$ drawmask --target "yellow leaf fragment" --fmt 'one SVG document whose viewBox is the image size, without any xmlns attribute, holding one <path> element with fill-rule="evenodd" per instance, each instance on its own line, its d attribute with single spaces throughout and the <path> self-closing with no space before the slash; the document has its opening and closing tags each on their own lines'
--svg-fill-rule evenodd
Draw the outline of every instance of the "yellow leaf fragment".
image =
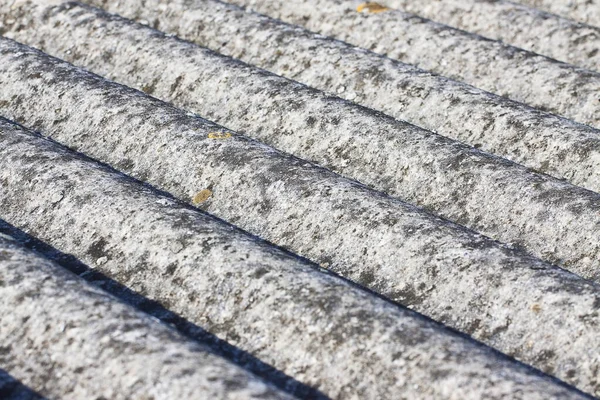
<svg viewBox="0 0 600 400">
<path fill-rule="evenodd" d="M 231 133 L 227 132 L 211 132 L 208 134 L 208 138 L 213 139 L 224 139 L 228 138 L 232 136 Z"/>
<path fill-rule="evenodd" d="M 375 2 L 367 2 L 361 4 L 357 7 L 356 11 L 360 13 L 366 10 L 369 13 L 377 13 L 384 12 L 390 10 L 389 8 Z"/>
<path fill-rule="evenodd" d="M 203 202 L 205 201 L 212 195 L 212 191 L 208 189 L 204 189 L 199 192 L 193 197 L 192 201 L 194 205 L 198 205 Z"/>
</svg>

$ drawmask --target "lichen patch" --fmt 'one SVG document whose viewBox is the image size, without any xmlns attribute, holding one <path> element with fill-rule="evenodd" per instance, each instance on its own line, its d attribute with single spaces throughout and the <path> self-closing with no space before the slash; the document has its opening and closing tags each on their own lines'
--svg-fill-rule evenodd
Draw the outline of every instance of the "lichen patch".
<svg viewBox="0 0 600 400">
<path fill-rule="evenodd" d="M 212 191 L 208 189 L 204 189 L 199 192 L 193 197 L 192 201 L 194 205 L 198 205 L 204 202 L 212 196 Z"/>
<path fill-rule="evenodd" d="M 378 13 L 387 11 L 391 10 L 389 8 L 375 2 L 366 2 L 357 6 L 356 11 L 360 13 L 364 11 L 368 12 L 369 13 Z"/>
<path fill-rule="evenodd" d="M 231 133 L 227 132 L 211 132 L 208 134 L 208 138 L 211 139 L 224 139 L 229 138 L 232 136 Z"/>
</svg>

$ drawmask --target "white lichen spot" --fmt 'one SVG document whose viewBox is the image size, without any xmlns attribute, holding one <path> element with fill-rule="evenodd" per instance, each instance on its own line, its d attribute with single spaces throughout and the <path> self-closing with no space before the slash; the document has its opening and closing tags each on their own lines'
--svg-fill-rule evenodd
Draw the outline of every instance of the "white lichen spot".
<svg viewBox="0 0 600 400">
<path fill-rule="evenodd" d="M 55 204 L 61 201 L 64 197 L 64 192 L 62 191 L 56 191 L 58 192 L 54 192 L 50 198 L 50 202 L 53 204 Z"/>
<path fill-rule="evenodd" d="M 193 197 L 192 201 L 194 205 L 198 205 L 202 203 L 208 199 L 212 195 L 212 191 L 208 189 L 204 189 L 199 192 Z"/>
<path fill-rule="evenodd" d="M 361 12 L 365 11 L 369 13 L 378 13 L 387 11 L 391 10 L 389 8 L 375 2 L 367 2 L 361 4 L 357 6 L 356 11 L 360 13 Z"/>
<path fill-rule="evenodd" d="M 105 256 L 101 257 L 96 260 L 96 265 L 100 266 L 104 264 L 108 261 L 108 258 Z"/>
<path fill-rule="evenodd" d="M 208 134 L 208 138 L 213 139 L 224 139 L 228 138 L 232 136 L 231 133 L 227 132 L 211 132 Z"/>
<path fill-rule="evenodd" d="M 156 203 L 165 206 L 170 206 L 174 204 L 174 202 L 164 198 L 156 201 Z"/>
</svg>

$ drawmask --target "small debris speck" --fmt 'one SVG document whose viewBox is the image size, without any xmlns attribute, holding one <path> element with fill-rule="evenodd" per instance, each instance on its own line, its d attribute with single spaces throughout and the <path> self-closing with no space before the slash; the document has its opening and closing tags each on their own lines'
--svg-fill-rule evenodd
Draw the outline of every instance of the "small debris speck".
<svg viewBox="0 0 600 400">
<path fill-rule="evenodd" d="M 208 134 L 208 138 L 213 139 L 224 139 L 228 138 L 232 136 L 231 133 L 227 132 L 211 132 Z"/>
<path fill-rule="evenodd" d="M 194 196 L 192 201 L 194 205 L 197 205 L 205 201 L 212 195 L 212 191 L 208 189 L 203 189 Z"/>
<path fill-rule="evenodd" d="M 357 6 L 356 11 L 360 13 L 366 10 L 369 13 L 378 13 L 387 11 L 391 10 L 389 8 L 375 2 L 367 2 L 361 4 Z"/>
</svg>

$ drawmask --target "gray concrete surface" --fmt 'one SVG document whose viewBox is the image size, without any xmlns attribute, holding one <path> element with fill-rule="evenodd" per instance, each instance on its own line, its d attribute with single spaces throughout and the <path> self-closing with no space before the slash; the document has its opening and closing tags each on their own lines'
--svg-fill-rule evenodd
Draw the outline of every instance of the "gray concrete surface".
<svg viewBox="0 0 600 400">
<path fill-rule="evenodd" d="M 592 279 L 598 279 L 600 247 L 595 238 L 600 230 L 600 218 L 598 196 L 427 132 L 231 60 L 141 26 L 93 10 L 75 6 L 55 13 L 47 12 L 43 23 L 32 23 L 15 36 L 94 71 L 192 110 L 276 147 L 315 162 L 499 240 L 521 246 L 536 255 Z M 73 126 L 86 127 L 83 116 L 65 115 L 58 123 L 49 111 L 56 104 L 55 92 L 64 90 L 60 83 L 41 80 L 20 68 L 20 62 L 11 67 L 12 51 L 8 51 L 3 107 L 11 117 L 29 123 L 38 122 L 41 129 L 58 134 L 64 124 L 70 133 Z M 206 203 L 208 210 L 233 221 L 253 232 L 320 262 L 334 256 L 312 246 L 309 241 L 316 237 L 325 242 L 338 232 L 337 223 L 313 208 L 297 213 L 285 205 L 279 214 L 277 204 L 288 203 L 289 194 L 274 194 L 263 208 L 277 215 L 271 226 L 289 226 L 289 215 L 319 214 L 319 223 L 300 229 L 296 220 L 290 229 L 276 233 L 271 228 L 257 225 L 257 221 L 250 215 L 241 220 L 246 204 L 242 200 L 237 211 L 218 211 L 213 204 L 221 205 L 225 199 Z M 183 198 L 192 200 L 202 186 L 211 186 L 209 177 L 173 190 L 171 180 L 159 182 Z M 348 243 L 348 258 L 360 265 L 368 263 L 358 247 Z M 34 97 L 40 108 L 35 115 L 29 111 Z M 318 234 L 325 226 L 335 226 L 331 234 Z M 10 101 L 11 95 L 21 95 L 22 104 Z M 106 150 L 99 158 L 111 157 L 111 150 Z M 122 159 L 111 158 L 111 163 L 122 163 Z M 343 253 L 338 246 L 335 251 L 338 257 Z M 288 185 L 279 190 L 290 191 Z M 87 147 L 102 149 L 96 144 Z"/>
<path fill-rule="evenodd" d="M 599 27 L 600 27 L 600 2 L 597 0 L 515 0 L 516 3 L 520 3 L 537 8 L 575 20 Z"/>
<path fill-rule="evenodd" d="M 330 399 L 321 392 L 294 379 L 288 375 L 235 346 L 217 337 L 196 324 L 169 310 L 159 303 L 132 290 L 82 262 L 73 255 L 62 252 L 54 247 L 32 236 L 1 219 L 0 220 L 0 233 L 9 236 L 25 248 L 38 254 L 76 275 L 92 285 L 101 289 L 108 294 L 149 316 L 176 330 L 188 339 L 208 348 L 212 353 L 229 361 L 260 378 L 269 384 L 290 395 L 303 399 Z"/>
<path fill-rule="evenodd" d="M 377 13 L 357 12 L 358 0 L 291 0 L 283 2 L 276 0 L 231 0 L 230 3 L 246 6 L 268 15 L 347 42 L 413 65 L 544 110 L 552 112 L 591 126 L 600 127 L 600 74 L 555 61 L 545 57 L 440 24 L 404 12 L 392 10 Z"/>
<path fill-rule="evenodd" d="M 278 392 L 244 370 L 216 356 L 203 347 L 187 340 L 156 320 L 127 306 L 101 290 L 93 287 L 61 267 L 33 252 L 25 249 L 9 236 L 0 233 L 0 340 L 1 344 L 0 365 L 21 381 L 42 395 L 58 399 L 175 399 L 292 399 Z M 5 145 L 11 135 L 2 122 L 1 140 Z M 3 380 L 0 374 L 0 387 Z"/>
<path fill-rule="evenodd" d="M 65 252 L 73 254 L 99 271 L 149 298 L 157 301 L 231 343 L 253 353 L 300 380 L 315 386 L 334 398 L 397 398 L 399 393 L 406 398 L 444 397 L 453 399 L 476 398 L 584 398 L 581 393 L 416 314 L 380 298 L 289 254 L 120 174 L 71 152 L 51 141 L 28 133 L 3 120 L 0 133 L 0 181 L 7 190 L 0 192 L 0 208 L 6 221 Z"/>
<path fill-rule="evenodd" d="M 112 12 L 120 12 L 131 17 L 152 18 L 153 24 L 166 31 L 172 32 L 225 54 L 231 55 L 314 87 L 335 92 L 339 96 L 385 112 L 391 115 L 518 162 L 542 172 L 563 178 L 592 190 L 600 191 L 600 137 L 598 131 L 524 106 L 459 83 L 450 81 L 360 49 L 254 14 L 245 13 L 236 7 L 214 2 L 206 5 L 204 1 L 186 2 L 144 2 L 143 8 L 135 1 L 110 3 Z M 129 74 L 136 85 L 155 95 L 161 94 L 160 81 L 141 79 L 139 70 L 128 63 L 138 63 L 136 53 L 112 46 L 106 55 L 120 52 L 130 55 L 126 62 L 105 58 L 100 62 L 101 54 L 87 52 L 87 46 L 108 43 L 98 34 L 118 35 L 117 22 L 92 28 L 99 30 L 97 35 L 81 36 L 90 31 L 89 22 L 60 10 L 46 15 L 51 24 L 41 23 L 30 2 L 21 2 L 12 9 L 5 7 L 0 15 L 4 15 L 4 34 L 42 48 L 75 63 L 94 63 L 94 68 L 104 68 L 102 73 L 117 76 L 108 67 L 116 62 Z M 243 115 L 243 110 L 253 105 L 243 102 L 239 112 L 247 120 L 234 126 L 238 117 L 227 118 L 228 113 L 236 112 L 237 107 L 227 107 L 237 99 L 212 90 L 213 79 L 209 85 L 189 79 L 182 85 L 172 80 L 173 100 L 186 107 L 194 106 L 186 92 L 208 93 L 205 98 L 222 102 L 210 117 L 239 130 L 260 131 L 256 126 L 264 122 L 264 112 Z M 145 66 L 155 72 L 175 67 L 173 63 L 163 63 L 159 57 Z M 152 46 L 147 46 L 138 40 L 135 47 L 137 53 L 159 45 L 161 35 L 153 33 Z M 220 86 L 231 88 L 245 83 L 231 78 L 217 81 Z M 304 122 L 282 120 L 280 125 L 283 132 L 290 132 L 288 124 Z M 237 36 L 257 37 L 261 45 L 253 45 Z M 263 99 L 271 106 L 279 100 L 263 94 Z M 280 135 L 279 141 L 289 146 L 291 141 Z M 48 0 L 36 0 L 37 4 L 47 5 Z M 162 45 L 179 47 L 172 41 Z M 143 37 L 143 30 L 136 29 L 137 34 Z M 60 24 L 60 29 L 52 28 L 52 24 Z M 310 147 L 321 144 L 313 140 Z M 187 100 L 176 100 L 184 95 Z M 118 40 L 126 40 L 122 34 Z M 323 146 L 332 144 L 328 140 Z"/>
<path fill-rule="evenodd" d="M 290 157 L 127 88 L 114 84 L 4 38 L 0 46 L 0 94 L 1 112 L 33 126 L 61 142 L 122 169 L 243 228 L 297 252 L 365 286 L 476 337 L 505 352 L 586 388 L 588 368 L 580 370 L 574 367 L 584 359 L 592 365 L 598 363 L 599 354 L 589 349 L 589 342 L 597 340 L 595 311 L 600 300 L 597 286 L 454 225 L 426 214 L 408 205 L 368 189 L 303 161 Z M 496 171 L 487 179 L 497 185 L 541 191 L 529 198 L 547 197 L 570 208 L 582 202 L 598 202 L 597 195 L 533 174 L 522 168 L 492 158 L 485 164 L 485 156 L 475 156 L 481 160 L 472 164 L 472 170 L 456 174 L 473 176 L 483 170 Z M 555 227 L 558 219 L 569 221 L 573 240 L 585 241 L 583 223 L 598 219 L 592 208 L 582 207 L 580 225 L 574 222 L 576 216 L 564 214 L 558 206 L 552 220 Z M 491 207 L 484 201 L 493 187 L 481 192 L 481 214 Z M 504 195 L 507 204 L 528 192 Z M 433 153 L 443 142 L 435 139 L 427 148 Z M 456 146 L 448 146 L 447 154 L 461 150 Z M 530 208 L 547 210 L 546 202 Z M 267 110 L 269 115 L 280 115 L 277 110 Z M 261 104 L 257 98 L 246 103 Z M 469 190 L 459 186 L 456 193 Z M 528 306 L 515 306 L 516 300 Z M 182 62 L 182 69 L 192 69 Z M 556 334 L 548 336 L 550 327 Z"/>
<path fill-rule="evenodd" d="M 600 70 L 600 28 L 591 26 L 508 1 L 502 0 L 382 0 L 381 3 L 389 7 L 411 13 L 457 28 L 493 39 L 584 68 L 596 71 Z"/>
</svg>

